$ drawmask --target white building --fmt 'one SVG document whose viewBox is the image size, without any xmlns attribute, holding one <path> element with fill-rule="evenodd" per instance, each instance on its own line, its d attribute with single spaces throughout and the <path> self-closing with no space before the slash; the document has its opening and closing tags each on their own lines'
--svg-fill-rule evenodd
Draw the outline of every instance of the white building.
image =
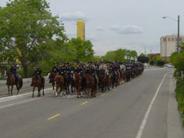
<svg viewBox="0 0 184 138">
<path fill-rule="evenodd" d="M 161 57 L 166 58 L 170 57 L 172 54 L 173 53 L 177 51 L 177 36 L 175 35 L 167 35 L 160 38 L 160 51 Z M 183 40 L 184 42 L 184 36 L 183 36 L 180 38 L 182 42 Z"/>
</svg>

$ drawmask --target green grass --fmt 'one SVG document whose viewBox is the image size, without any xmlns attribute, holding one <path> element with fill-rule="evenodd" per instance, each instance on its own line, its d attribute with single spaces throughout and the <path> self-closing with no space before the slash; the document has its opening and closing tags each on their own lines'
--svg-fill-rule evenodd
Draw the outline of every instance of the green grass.
<svg viewBox="0 0 184 138">
<path fill-rule="evenodd" d="M 183 122 L 184 125 L 184 80 L 179 79 L 177 80 L 176 89 L 176 98 L 178 102 L 178 109 L 181 115 Z"/>
</svg>

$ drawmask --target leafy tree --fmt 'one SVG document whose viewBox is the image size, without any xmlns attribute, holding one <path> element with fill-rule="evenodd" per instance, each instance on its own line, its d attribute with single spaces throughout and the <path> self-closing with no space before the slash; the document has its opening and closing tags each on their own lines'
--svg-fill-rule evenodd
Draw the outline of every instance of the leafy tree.
<svg viewBox="0 0 184 138">
<path fill-rule="evenodd" d="M 109 61 L 116 61 L 123 62 L 127 60 L 131 60 L 136 58 L 137 56 L 137 52 L 135 51 L 123 49 L 117 49 L 119 50 L 112 51 L 108 51 L 104 57 L 103 58 L 104 60 Z"/>
<path fill-rule="evenodd" d="M 177 71 L 180 72 L 180 71 L 184 71 L 184 51 L 183 51 L 179 53 L 173 53 L 170 59 L 171 63 L 175 66 Z"/>
<path fill-rule="evenodd" d="M 133 51 L 130 51 L 130 55 L 133 60 L 136 60 L 137 56 L 138 56 L 136 51 L 135 50 L 131 50 Z"/>
<path fill-rule="evenodd" d="M 149 61 L 149 57 L 145 56 L 147 55 L 141 54 L 142 55 L 138 56 L 137 60 L 142 63 L 148 63 Z"/>
<path fill-rule="evenodd" d="M 92 48 L 93 46 L 91 42 L 91 41 L 88 40 L 84 41 L 80 39 L 76 38 L 78 39 L 73 39 L 75 38 L 71 39 L 67 45 L 68 45 L 68 52 L 72 52 L 70 51 L 71 49 L 74 53 L 73 60 L 78 61 L 84 61 L 82 62 L 92 61 L 94 56 L 94 52 Z M 68 56 L 70 56 L 69 54 Z"/>
<path fill-rule="evenodd" d="M 46 0 L 10 0 L 6 7 L 0 8 L 0 46 L 1 52 L 0 54 L 1 60 L 11 61 L 15 62 L 16 58 L 20 61 L 23 68 L 24 74 L 26 76 L 28 76 L 28 68 L 32 63 L 37 64 L 40 60 L 45 58 L 49 54 L 44 49 L 49 45 L 47 44 L 52 44 L 57 41 L 65 43 L 66 37 L 64 33 L 64 29 L 63 25 L 59 22 L 58 17 L 52 15 L 49 9 L 49 6 Z"/>
</svg>

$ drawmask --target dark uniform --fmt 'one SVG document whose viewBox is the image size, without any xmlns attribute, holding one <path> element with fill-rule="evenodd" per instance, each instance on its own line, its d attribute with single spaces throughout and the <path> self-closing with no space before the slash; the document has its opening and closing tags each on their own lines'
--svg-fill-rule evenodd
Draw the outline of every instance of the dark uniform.
<svg viewBox="0 0 184 138">
<path fill-rule="evenodd" d="M 55 65 L 52 69 L 53 74 L 54 73 L 57 73 L 58 71 L 57 65 L 56 67 Z"/>
<path fill-rule="evenodd" d="M 16 81 L 18 81 L 17 69 L 16 65 L 12 65 L 10 69 L 10 71 L 14 76 Z"/>
<path fill-rule="evenodd" d="M 42 72 L 40 68 L 36 68 L 33 75 L 37 78 L 40 77 L 41 79 L 41 74 Z"/>
</svg>

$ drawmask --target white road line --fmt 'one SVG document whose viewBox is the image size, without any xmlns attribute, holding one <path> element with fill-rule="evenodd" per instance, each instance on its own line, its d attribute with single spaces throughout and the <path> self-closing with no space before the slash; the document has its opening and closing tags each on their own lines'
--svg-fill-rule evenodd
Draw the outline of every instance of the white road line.
<svg viewBox="0 0 184 138">
<path fill-rule="evenodd" d="M 1 106 L 0 105 L 0 109 L 2 109 L 10 107 L 17 105 L 18 105 L 31 102 L 37 100 L 41 98 L 36 98 L 34 99 L 28 99 L 15 103 L 5 105 Z"/>
<path fill-rule="evenodd" d="M 137 134 L 136 137 L 137 138 L 142 138 L 143 132 L 145 127 L 150 113 L 154 103 L 159 93 L 161 86 L 162 86 L 165 79 L 167 75 L 167 72 L 163 77 L 158 87 L 152 100 L 146 112 L 141 124 Z"/>
<path fill-rule="evenodd" d="M 29 92 L 24 94 L 18 95 L 17 95 L 6 97 L 0 98 L 0 103 L 11 101 L 19 98 L 27 96 L 32 94 L 32 92 Z M 49 91 L 53 89 L 52 88 L 49 88 L 45 89 L 45 91 Z M 36 92 L 36 91 L 35 90 L 35 92 Z"/>
<path fill-rule="evenodd" d="M 80 105 L 82 106 L 88 104 L 88 101 L 84 101 L 86 102 L 82 102 Z"/>
<path fill-rule="evenodd" d="M 144 69 L 144 71 L 153 71 L 160 70 L 164 70 L 166 68 L 150 68 L 148 69 Z"/>
<path fill-rule="evenodd" d="M 57 114 L 56 114 L 52 116 L 47 119 L 48 121 L 52 120 L 61 116 L 61 114 L 59 113 Z"/>
</svg>

